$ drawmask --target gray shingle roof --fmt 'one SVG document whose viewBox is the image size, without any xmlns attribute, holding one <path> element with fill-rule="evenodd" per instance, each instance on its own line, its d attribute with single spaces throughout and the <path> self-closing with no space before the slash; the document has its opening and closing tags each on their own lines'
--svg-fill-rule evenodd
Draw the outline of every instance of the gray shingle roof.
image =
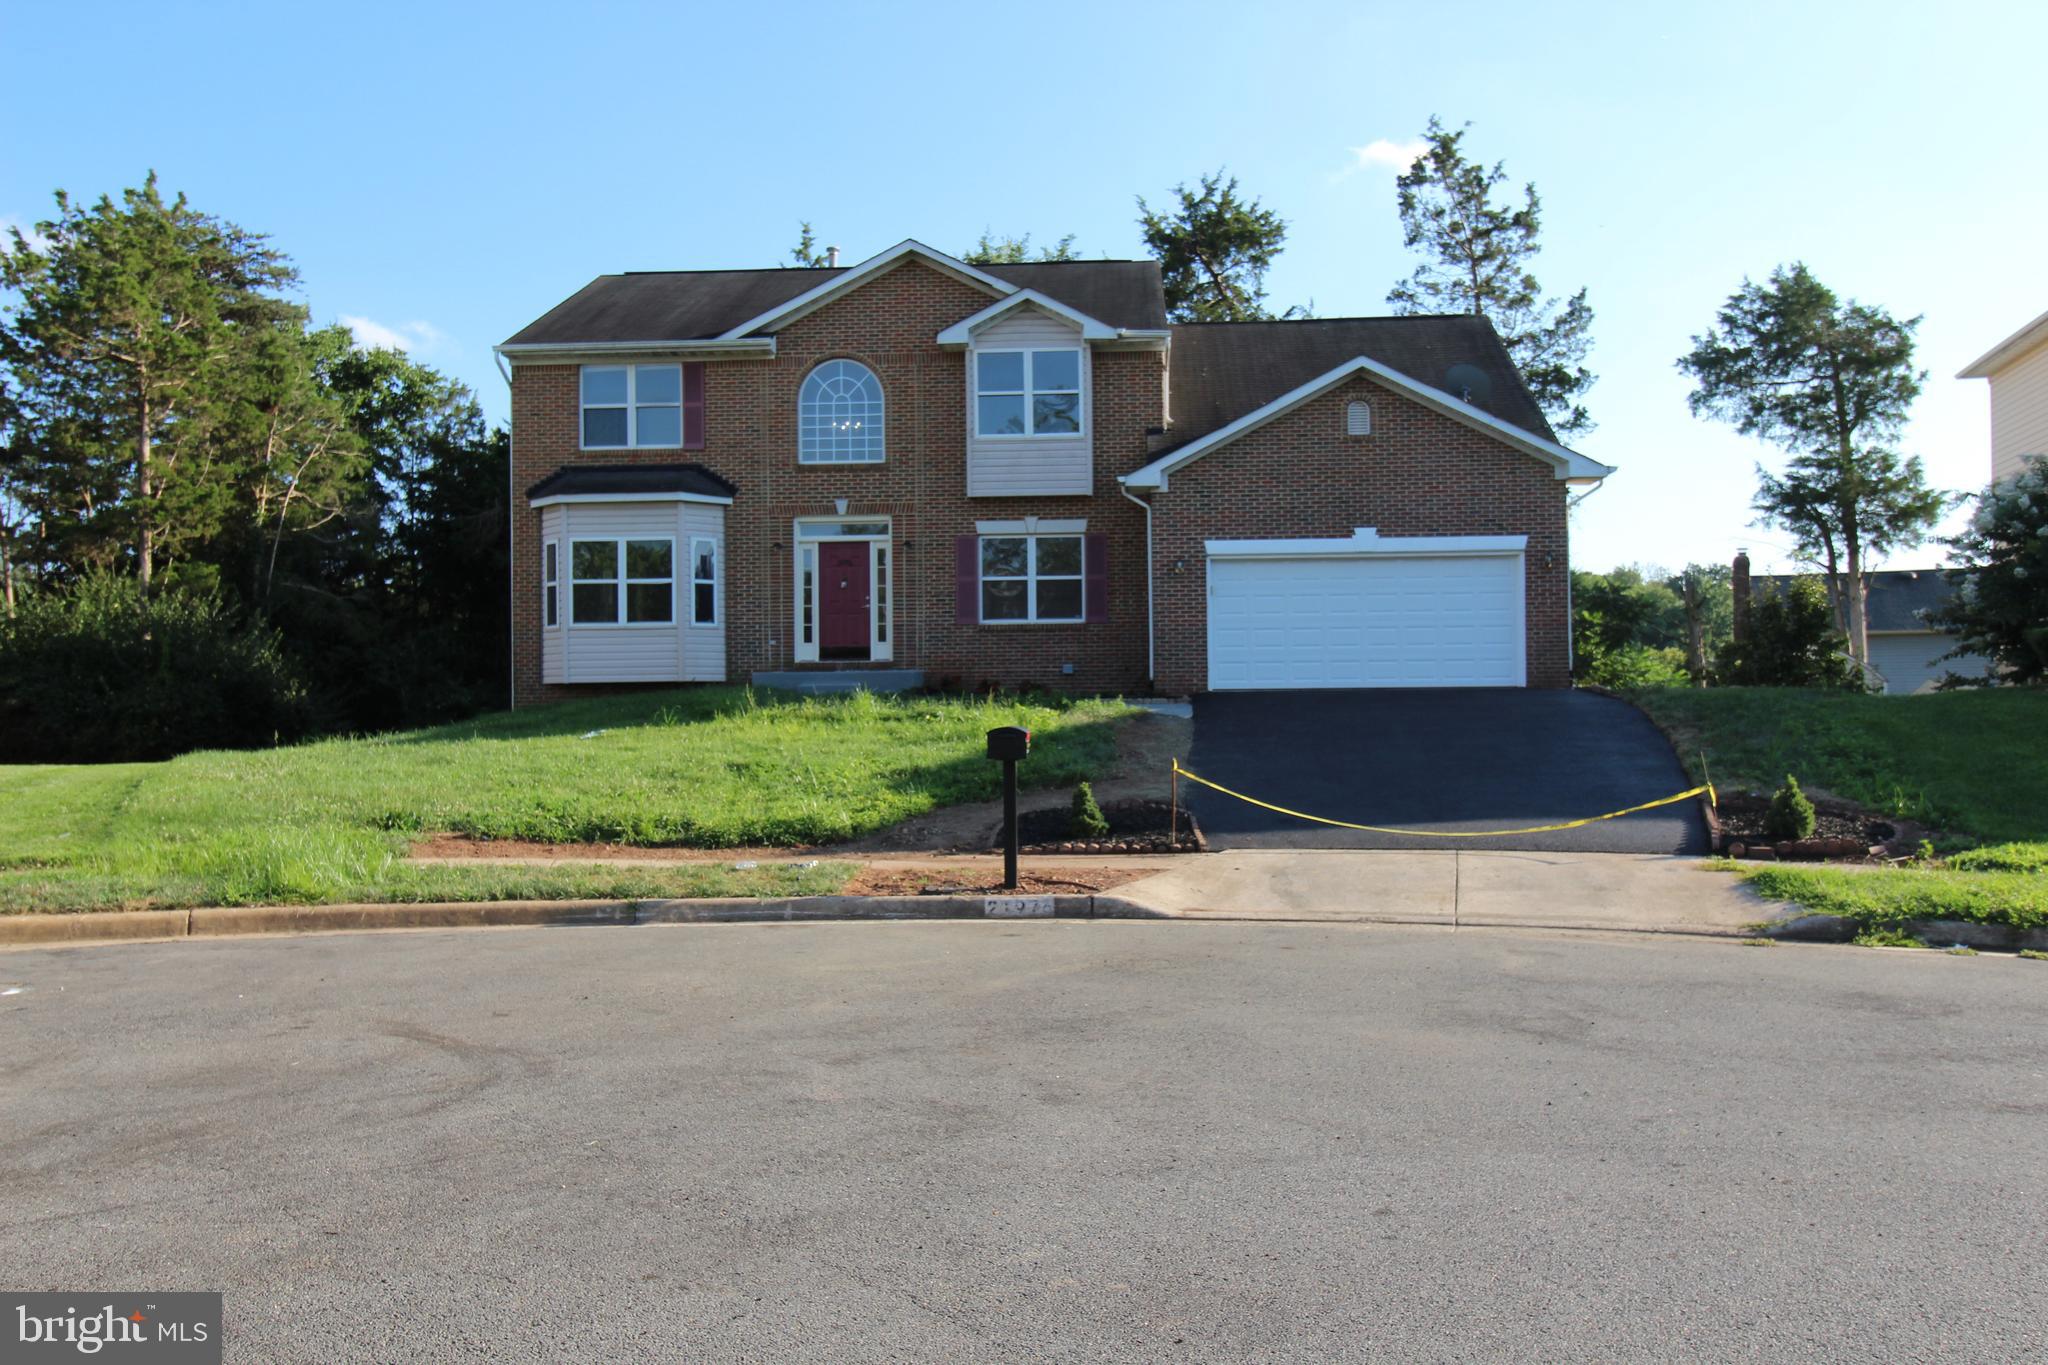
<svg viewBox="0 0 2048 1365">
<path fill-rule="evenodd" d="M 601 276 L 507 340 L 506 345 L 695 340 L 715 337 L 848 271 L 845 267 L 631 273 Z M 1158 264 L 1154 260 L 1050 262 L 980 267 L 990 275 L 1043 294 L 1114 327 L 1144 329 L 1166 327 Z"/>
<path fill-rule="evenodd" d="M 1945 604 L 1954 592 L 1945 572 L 1939 569 L 1873 571 L 1866 574 L 1866 608 L 1868 628 L 1874 631 L 1927 631 L 1937 629 L 1926 621 L 1922 613 Z M 1759 575 L 1752 577 L 1752 597 L 1778 592 L 1780 585 L 1799 577 L 1814 577 L 1818 575 Z"/>
<path fill-rule="evenodd" d="M 1419 382 L 1463 398 L 1493 416 L 1548 440 L 1556 439 L 1489 322 L 1476 316 L 1405 316 L 1240 323 L 1177 324 L 1172 329 L 1171 380 L 1172 446 L 1161 448 L 1159 455 L 1210 432 L 1362 354 Z M 1447 375 L 1454 365 L 1475 367 L 1483 378 L 1469 392 Z"/>
<path fill-rule="evenodd" d="M 737 493 L 733 485 L 701 465 L 693 464 L 579 465 L 561 469 L 527 489 L 529 499 L 548 496 L 611 495 L 630 493 L 687 493 L 705 497 L 732 498 Z"/>
</svg>

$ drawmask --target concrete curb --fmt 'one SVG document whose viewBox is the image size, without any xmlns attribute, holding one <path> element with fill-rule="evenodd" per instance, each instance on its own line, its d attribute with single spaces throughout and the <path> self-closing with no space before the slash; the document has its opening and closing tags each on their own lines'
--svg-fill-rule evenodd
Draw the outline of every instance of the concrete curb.
<svg viewBox="0 0 2048 1365">
<path fill-rule="evenodd" d="M 844 920 L 1099 918 L 1174 918 L 1115 896 L 968 896 L 871 897 L 828 895 L 796 898 L 609 901 L 551 901 L 231 907 L 63 914 L 20 914 L 0 917 L 0 948 L 268 934 L 514 926 L 635 925 L 735 922 L 810 922 Z"/>
<path fill-rule="evenodd" d="M 2021 929 L 2008 926 L 1949 920 L 1912 920 L 1884 926 L 1934 945 L 1960 945 L 2006 951 L 2048 948 L 2048 929 Z M 1759 925 L 1759 933 L 1766 937 L 1799 941 L 1841 943 L 1851 941 L 1857 932 L 1855 922 L 1839 916 L 1809 913 Z"/>
</svg>

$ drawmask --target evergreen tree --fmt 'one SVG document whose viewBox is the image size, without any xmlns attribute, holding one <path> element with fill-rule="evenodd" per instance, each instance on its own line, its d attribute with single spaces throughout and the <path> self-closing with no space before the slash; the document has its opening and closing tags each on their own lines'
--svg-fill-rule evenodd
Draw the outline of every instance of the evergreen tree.
<svg viewBox="0 0 2048 1365">
<path fill-rule="evenodd" d="M 1999 671 L 1993 677 L 1952 675 L 1943 685 L 1981 685 L 1994 681 L 2038 686 L 2048 682 L 2048 456 L 2024 457 L 2020 473 L 1988 489 L 1964 531 L 1949 542 L 1961 564 L 1948 574 L 1956 590 L 1947 605 L 1931 614 L 1934 623 L 1957 631 L 1957 648 L 1943 658 L 1992 659 Z"/>
<path fill-rule="evenodd" d="M 1920 544 L 1954 499 L 1927 485 L 1919 458 L 1902 458 L 1893 447 L 1926 376 L 1912 364 L 1917 318 L 1901 322 L 1880 308 L 1841 300 L 1801 263 L 1775 269 L 1766 285 L 1747 281 L 1720 309 L 1717 321 L 1676 364 L 1697 383 L 1687 402 L 1694 414 L 1730 422 L 1739 432 L 1779 445 L 1792 456 L 1783 476 L 1760 468 L 1755 506 L 1765 522 L 1793 533 L 1798 558 L 1823 569 L 1838 621 L 1858 665 L 1868 665 L 1865 568 L 1873 559 Z"/>
<path fill-rule="evenodd" d="M 1078 260 L 1080 255 L 1074 249 L 1075 235 L 1070 233 L 1060 239 L 1052 246 L 1039 249 L 1034 255 L 1031 249 L 1031 235 L 1027 233 L 1020 237 L 995 237 L 986 229 L 976 244 L 960 258 L 965 262 L 974 265 L 1027 263 L 1032 261 L 1053 262 Z"/>
<path fill-rule="evenodd" d="M 249 406 L 267 401 L 248 387 L 263 377 L 263 357 L 276 358 L 276 333 L 302 329 L 304 312 L 277 294 L 296 282 L 296 271 L 262 236 L 195 211 L 182 195 L 166 204 L 152 172 L 143 187 L 85 208 L 57 192 L 57 218 L 35 225 L 40 244 L 31 244 L 17 228 L 0 260 L 0 283 L 19 296 L 0 320 L 0 355 L 12 407 L 9 441 L 17 488 L 28 490 L 26 513 L 44 525 L 55 553 L 74 564 L 131 567 L 146 593 L 166 559 L 218 531 L 235 511 L 234 485 L 260 453 L 240 443 Z"/>
<path fill-rule="evenodd" d="M 1593 314 L 1583 288 L 1566 300 L 1545 299 L 1528 264 L 1540 250 L 1541 203 L 1534 184 L 1524 184 L 1519 205 L 1509 195 L 1496 202 L 1495 193 L 1508 183 L 1503 162 L 1489 168 L 1467 159 L 1461 144 L 1470 124 L 1453 131 L 1432 116 L 1424 138 L 1425 150 L 1397 180 L 1397 201 L 1405 245 L 1426 253 L 1412 275 L 1389 291 L 1388 302 L 1398 314 L 1470 314 L 1486 317 L 1498 332 L 1529 389 L 1558 433 L 1569 435 L 1591 432 L 1593 424 L 1580 399 L 1597 378 L 1585 368 Z"/>
<path fill-rule="evenodd" d="M 1268 320 L 1273 316 L 1265 302 L 1264 275 L 1282 248 L 1287 226 L 1277 214 L 1239 196 L 1237 180 L 1220 172 L 1202 177 L 1193 189 L 1184 184 L 1174 188 L 1177 204 L 1169 213 L 1154 212 L 1141 195 L 1138 200 L 1141 228 L 1148 251 L 1161 265 L 1169 318 L 1181 322 Z"/>
<path fill-rule="evenodd" d="M 819 268 L 831 265 L 829 250 L 819 250 L 812 224 L 808 220 L 800 223 L 800 235 L 797 243 L 790 252 L 790 256 L 795 265 L 806 268 Z"/>
</svg>

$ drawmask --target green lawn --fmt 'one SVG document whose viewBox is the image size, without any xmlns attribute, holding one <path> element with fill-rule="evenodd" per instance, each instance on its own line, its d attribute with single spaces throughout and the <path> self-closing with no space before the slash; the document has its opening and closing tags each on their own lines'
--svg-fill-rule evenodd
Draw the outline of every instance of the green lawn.
<svg viewBox="0 0 2048 1365">
<path fill-rule="evenodd" d="M 500 838 L 721 847 L 826 843 L 869 833 L 938 806 L 997 795 L 999 767 L 981 757 L 986 729 L 1016 723 L 1034 730 L 1034 752 L 1021 771 L 1033 786 L 1104 776 L 1114 765 L 1118 701 L 1036 705 L 1006 700 L 853 697 L 797 700 L 723 687 L 611 698 L 499 714 L 435 729 L 250 752 L 204 752 L 157 764 L 0 767 L 0 912 L 184 905 L 731 894 L 782 895 L 836 889 L 848 869 L 677 865 L 623 870 L 422 866 L 402 861 L 411 837 L 439 831 Z"/>
<path fill-rule="evenodd" d="M 2048 691 L 2012 689 L 1981 690 L 1908 697 L 1858 696 L 1786 688 L 1651 689 L 1635 698 L 1670 735 L 1689 768 L 1699 773 L 1703 751 L 1707 768 L 1719 787 L 1770 791 L 1790 773 L 1809 786 L 1963 836 L 1994 842 L 2048 839 Z"/>
<path fill-rule="evenodd" d="M 1654 689 L 1635 698 L 1671 736 L 1692 771 L 1708 770 L 1720 788 L 1768 791 L 1792 773 L 1802 782 L 1878 810 L 1924 823 L 1964 842 L 1995 841 L 1989 846 L 1952 852 L 1942 865 L 1880 870 L 1817 866 L 1764 865 L 1744 868 L 1745 879 L 1761 894 L 1850 919 L 1866 932 L 1918 919 L 1956 919 L 2031 928 L 2048 924 L 2048 693 L 2012 688 L 1906 697 L 1863 696 L 1781 689 Z"/>
</svg>

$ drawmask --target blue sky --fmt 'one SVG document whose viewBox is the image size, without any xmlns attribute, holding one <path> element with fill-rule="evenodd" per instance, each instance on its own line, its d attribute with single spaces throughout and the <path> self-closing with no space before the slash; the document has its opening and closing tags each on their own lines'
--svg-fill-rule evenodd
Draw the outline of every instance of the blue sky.
<svg viewBox="0 0 2048 1365">
<path fill-rule="evenodd" d="M 1622 470 L 1576 514 L 1574 563 L 1723 561 L 1741 544 L 1768 563 L 1784 538 L 1749 526 L 1754 463 L 1777 454 L 1689 415 L 1673 360 L 1742 278 L 1800 258 L 1840 291 L 1925 320 L 1919 337 L 1929 380 L 1906 443 L 1945 487 L 1974 488 L 1989 476 L 1985 385 L 1952 374 L 2048 306 L 2048 191 L 2037 90 L 2048 8 L 2037 3 L 1819 5 L 1111 4 L 989 8 L 943 5 L 213 5 L 9 6 L 0 26 L 9 77 L 0 87 L 0 220 L 47 216 L 54 187 L 93 197 L 139 181 L 149 167 L 203 208 L 269 234 L 298 262 L 316 319 L 356 319 L 473 386 L 496 416 L 506 405 L 488 348 L 597 274 L 620 270 L 767 265 L 783 259 L 803 218 L 855 260 L 909 236 L 961 251 L 986 228 L 1050 240 L 1072 231 L 1086 255 L 1141 255 L 1132 201 L 1224 165 L 1291 224 L 1288 247 L 1268 280 L 1273 298 L 1330 316 L 1383 313 L 1388 286 L 1412 267 L 1394 217 L 1391 156 L 1436 114 L 1474 124 L 1471 148 L 1539 186 L 1547 211 L 1539 278 L 1556 294 L 1587 285 L 1597 316 L 1590 405 L 1601 428 L 1578 446 Z M 1937 546 L 1898 562 L 1938 561 Z"/>
</svg>

